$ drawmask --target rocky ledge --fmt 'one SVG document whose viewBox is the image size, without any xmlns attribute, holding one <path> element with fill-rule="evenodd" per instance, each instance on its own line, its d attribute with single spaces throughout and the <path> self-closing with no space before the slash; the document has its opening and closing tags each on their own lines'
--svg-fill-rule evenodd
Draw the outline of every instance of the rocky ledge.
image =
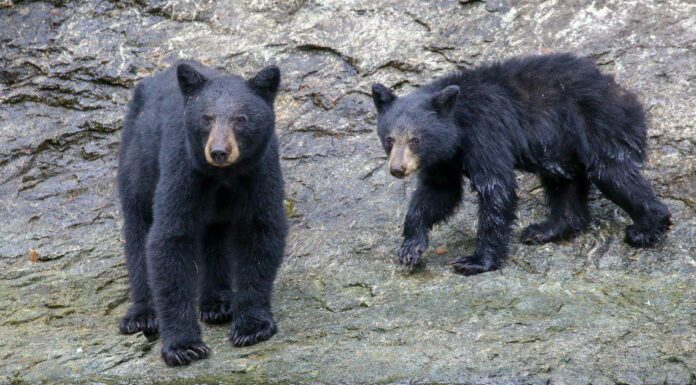
<svg viewBox="0 0 696 385">
<path fill-rule="evenodd" d="M 254 1 L 33 1 L 1 0 L 0 9 L 0 297 L 0 383 L 284 383 L 639 384 L 696 384 L 696 6 L 691 0 L 571 1 L 454 0 Z M 475 195 L 469 193 L 455 218 L 434 230 L 426 266 L 410 273 L 394 263 L 411 180 L 394 180 L 384 170 L 385 157 L 377 141 L 369 86 L 377 80 L 404 92 L 446 72 L 520 54 L 570 50 L 588 56 L 643 99 L 650 118 L 649 145 L 652 153 L 644 171 L 672 212 L 675 224 L 665 244 L 654 250 L 631 249 L 621 241 L 628 216 L 595 192 L 592 199 L 593 228 L 573 241 L 533 247 L 516 243 L 505 270 L 472 277 L 455 276 L 446 263 L 472 250 L 476 219 Z M 277 109 L 291 230 L 286 259 L 275 289 L 274 306 L 280 333 L 270 341 L 251 347 L 234 349 L 226 339 L 227 327 L 206 327 L 204 334 L 214 353 L 209 359 L 186 368 L 168 369 L 160 362 L 158 342 L 149 342 L 141 335 L 119 336 L 116 323 L 127 307 L 127 278 L 123 260 L 115 180 L 119 135 L 130 90 L 137 80 L 167 66 L 177 58 L 196 58 L 207 64 L 248 76 L 270 62 L 281 66 L 284 78 Z M 535 177 L 521 174 L 518 229 L 545 216 L 542 193 Z"/>
</svg>

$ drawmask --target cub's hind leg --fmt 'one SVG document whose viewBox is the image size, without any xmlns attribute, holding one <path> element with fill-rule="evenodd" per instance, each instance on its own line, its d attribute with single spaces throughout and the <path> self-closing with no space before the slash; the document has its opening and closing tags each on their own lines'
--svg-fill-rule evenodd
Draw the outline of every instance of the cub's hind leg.
<svg viewBox="0 0 696 385">
<path fill-rule="evenodd" d="M 530 225 L 522 231 L 520 238 L 525 244 L 541 244 L 570 238 L 585 228 L 591 220 L 587 204 L 587 199 L 590 185 L 588 179 L 583 175 L 572 180 L 562 179 L 546 176 L 540 178 L 545 191 L 547 202 L 550 208 L 550 213 L 546 221 Z"/>
<path fill-rule="evenodd" d="M 231 258 L 229 254 L 228 224 L 216 224 L 207 227 L 203 240 L 202 268 L 204 272 L 200 284 L 200 317 L 203 322 L 214 324 L 218 324 L 231 321 L 232 315 Z"/>
<path fill-rule="evenodd" d="M 604 163 L 591 172 L 592 181 L 604 195 L 628 213 L 634 223 L 626 227 L 625 234 L 625 242 L 634 247 L 653 247 L 663 239 L 671 224 L 670 213 L 667 207 L 657 199 L 650 185 L 642 176 L 639 169 L 634 163 L 628 162 L 621 163 Z"/>
</svg>

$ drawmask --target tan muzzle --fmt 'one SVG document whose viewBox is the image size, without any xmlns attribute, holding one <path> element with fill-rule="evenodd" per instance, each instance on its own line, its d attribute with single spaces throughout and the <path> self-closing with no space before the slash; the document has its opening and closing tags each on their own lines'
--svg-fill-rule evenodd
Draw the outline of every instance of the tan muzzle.
<svg viewBox="0 0 696 385">
<path fill-rule="evenodd" d="M 418 157 L 414 154 L 408 146 L 395 145 L 391 150 L 388 163 L 390 173 L 397 178 L 404 178 L 417 170 L 419 163 Z"/>
<path fill-rule="evenodd" d="M 211 165 L 217 167 L 225 167 L 231 165 L 238 159 L 240 154 L 235 135 L 231 127 L 216 123 L 213 126 L 205 146 L 205 153 L 206 161 Z"/>
</svg>

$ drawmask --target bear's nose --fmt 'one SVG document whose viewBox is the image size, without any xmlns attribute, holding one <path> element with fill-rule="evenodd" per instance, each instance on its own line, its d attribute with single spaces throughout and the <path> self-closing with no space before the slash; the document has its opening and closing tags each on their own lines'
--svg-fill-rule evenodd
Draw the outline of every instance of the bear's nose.
<svg viewBox="0 0 696 385">
<path fill-rule="evenodd" d="M 395 177 L 399 178 L 403 178 L 405 175 L 405 171 L 403 168 L 399 167 L 390 167 L 390 173 Z"/>
<path fill-rule="evenodd" d="M 228 157 L 228 152 L 222 149 L 215 149 L 210 152 L 210 155 L 212 159 L 215 163 L 221 164 L 225 163 Z"/>
</svg>

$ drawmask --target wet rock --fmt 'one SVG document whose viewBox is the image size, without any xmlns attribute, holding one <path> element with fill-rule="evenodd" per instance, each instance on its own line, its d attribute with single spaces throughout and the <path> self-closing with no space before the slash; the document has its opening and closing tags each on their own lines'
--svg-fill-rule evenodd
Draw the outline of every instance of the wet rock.
<svg viewBox="0 0 696 385">
<path fill-rule="evenodd" d="M 696 380 L 696 126 L 694 83 L 696 79 L 696 6 L 688 1 L 570 1 L 559 4 L 540 1 L 284 1 L 224 2 L 202 1 L 0 1 L 0 262 L 0 383 L 242 383 L 275 381 L 286 383 L 504 383 L 687 384 Z M 673 213 L 674 226 L 666 242 L 654 250 L 632 249 L 622 242 L 627 215 L 595 192 L 590 206 L 595 220 L 590 230 L 571 241 L 538 247 L 515 243 L 505 270 L 473 277 L 457 276 L 446 263 L 473 250 L 476 225 L 476 197 L 468 192 L 456 217 L 434 230 L 424 266 L 412 272 L 396 266 L 394 257 L 413 180 L 393 180 L 385 170 L 385 158 L 377 139 L 369 85 L 378 80 L 404 93 L 446 72 L 513 55 L 568 50 L 594 58 L 602 69 L 639 94 L 648 110 L 650 158 L 644 172 Z M 159 359 L 159 345 L 141 335 L 119 336 L 117 325 L 127 306 L 127 277 L 122 256 L 121 219 L 115 187 L 116 161 L 125 107 L 134 83 L 179 58 L 196 58 L 210 65 L 248 76 L 271 62 L 283 68 L 283 86 L 277 101 L 278 127 L 287 194 L 286 207 L 292 226 L 284 265 L 278 278 L 273 305 L 280 332 L 272 340 L 253 347 L 233 348 L 227 340 L 228 326 L 204 327 L 204 337 L 213 350 L 212 358 L 183 369 L 166 368 Z M 534 176 L 520 174 L 519 229 L 544 217 L 543 195 Z"/>
</svg>

